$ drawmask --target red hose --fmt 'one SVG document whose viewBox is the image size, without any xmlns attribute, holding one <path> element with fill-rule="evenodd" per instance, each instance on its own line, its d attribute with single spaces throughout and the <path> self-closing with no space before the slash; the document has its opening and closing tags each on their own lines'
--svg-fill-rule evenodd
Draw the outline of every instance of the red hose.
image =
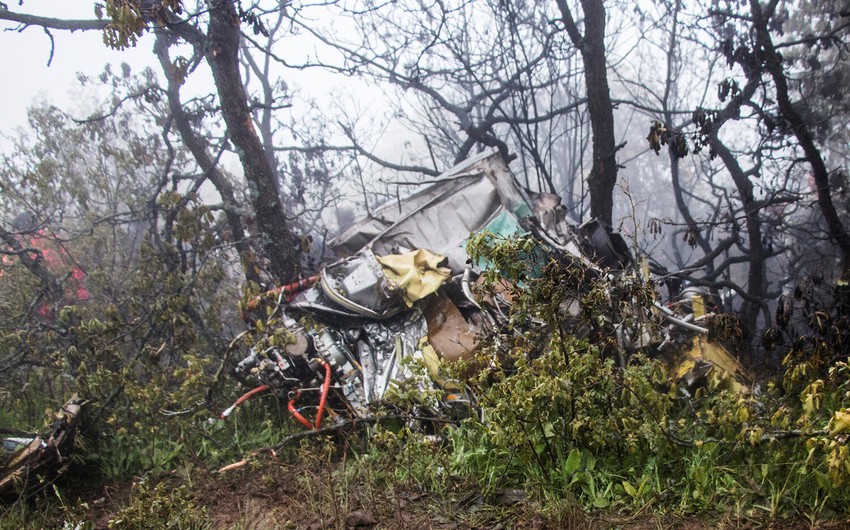
<svg viewBox="0 0 850 530">
<path fill-rule="evenodd" d="M 300 391 L 297 391 L 293 397 L 289 402 L 288 409 L 294 418 L 308 429 L 313 430 L 318 430 L 321 426 L 324 412 L 326 405 L 330 387 L 331 379 L 331 366 L 323 360 L 319 359 L 318 361 L 325 366 L 325 375 L 320 400 L 319 407 L 314 425 L 311 423 L 299 413 L 295 407 L 295 403 L 300 396 Z"/>
<path fill-rule="evenodd" d="M 249 301 L 246 309 L 249 311 L 254 310 L 264 298 L 277 296 L 282 293 L 286 302 L 290 302 L 293 297 L 300 292 L 318 281 L 320 276 L 316 275 L 290 283 L 286 285 L 275 288 Z"/>
<path fill-rule="evenodd" d="M 228 416 L 238 407 L 242 404 L 249 399 L 262 392 L 271 388 L 267 385 L 262 385 L 249 391 L 244 394 L 232 405 L 221 414 L 221 419 L 224 419 Z"/>
<path fill-rule="evenodd" d="M 300 391 L 296 391 L 294 397 L 289 401 L 288 405 L 288 409 L 294 418 L 298 421 L 308 429 L 313 430 L 314 426 L 296 410 L 295 405 L 296 400 L 300 397 Z"/>
<path fill-rule="evenodd" d="M 316 431 L 320 428 L 330 386 L 331 378 L 331 366 L 326 361 L 319 359 L 320 363 L 324 364 L 325 370 L 325 378 L 323 383 L 321 396 L 320 400 L 319 409 L 316 416 L 315 427 Z"/>
</svg>

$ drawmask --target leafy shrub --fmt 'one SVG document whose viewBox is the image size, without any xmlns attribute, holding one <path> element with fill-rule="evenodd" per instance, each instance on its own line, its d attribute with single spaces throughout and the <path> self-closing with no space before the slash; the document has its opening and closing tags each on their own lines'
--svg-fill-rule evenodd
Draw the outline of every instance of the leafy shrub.
<svg viewBox="0 0 850 530">
<path fill-rule="evenodd" d="M 109 521 L 110 530 L 201 530 L 210 528 L 206 508 L 195 506 L 184 485 L 176 488 L 169 488 L 162 481 L 154 486 L 143 480 L 133 484 L 133 490 L 131 502 Z"/>
<path fill-rule="evenodd" d="M 522 286 L 511 291 L 514 301 L 507 328 L 494 336 L 476 364 L 484 368 L 468 381 L 477 394 L 482 413 L 451 432 L 451 471 L 479 482 L 486 492 L 508 485 L 535 491 L 542 498 L 573 496 L 587 507 L 676 510 L 688 513 L 727 510 L 738 516 L 772 516 L 846 517 L 848 513 L 850 466 L 850 370 L 845 362 L 823 361 L 837 357 L 824 352 L 814 357 L 789 357 L 783 384 L 768 381 L 747 392 L 735 391 L 720 374 L 689 398 L 683 398 L 661 362 L 651 358 L 660 333 L 651 312 L 652 289 L 628 271 L 615 278 L 586 271 L 581 265 L 551 258 L 535 273 L 523 256 L 542 254 L 528 237 L 503 240 L 482 236 L 472 240 L 469 253 L 477 260 L 487 259 L 492 270 Z M 581 322 L 565 326 L 562 308 L 571 299 L 581 300 Z M 625 343 L 615 337 L 615 324 L 650 339 Z M 569 331 L 581 328 L 591 331 L 583 341 Z M 497 274 L 486 273 L 494 285 Z"/>
</svg>

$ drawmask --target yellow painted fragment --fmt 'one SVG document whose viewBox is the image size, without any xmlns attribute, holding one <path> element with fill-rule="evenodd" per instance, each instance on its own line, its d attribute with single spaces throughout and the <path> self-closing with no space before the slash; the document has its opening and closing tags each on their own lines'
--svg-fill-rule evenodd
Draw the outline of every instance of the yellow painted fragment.
<svg viewBox="0 0 850 530">
<path fill-rule="evenodd" d="M 730 375 L 729 382 L 731 389 L 737 392 L 743 391 L 747 388 L 736 379 L 745 375 L 744 367 L 721 345 L 711 342 L 703 335 L 694 336 L 691 348 L 684 352 L 678 363 L 673 368 L 673 377 L 677 380 L 682 378 L 697 366 L 698 361 L 704 361 L 709 362 L 720 371 Z"/>
<path fill-rule="evenodd" d="M 382 266 L 384 273 L 393 286 L 401 292 L 407 306 L 412 307 L 413 303 L 437 291 L 451 273 L 450 268 L 439 266 L 445 259 L 445 257 L 423 249 L 420 249 L 409 253 L 375 257 Z"/>
<path fill-rule="evenodd" d="M 440 359 L 438 354 L 429 342 L 427 337 L 421 337 L 418 347 L 422 354 L 424 364 L 432 380 L 434 380 L 438 385 L 441 384 L 440 363 Z"/>
<path fill-rule="evenodd" d="M 698 319 L 704 316 L 706 313 L 704 297 L 700 294 L 692 296 L 691 301 L 692 308 L 694 319 Z"/>
</svg>

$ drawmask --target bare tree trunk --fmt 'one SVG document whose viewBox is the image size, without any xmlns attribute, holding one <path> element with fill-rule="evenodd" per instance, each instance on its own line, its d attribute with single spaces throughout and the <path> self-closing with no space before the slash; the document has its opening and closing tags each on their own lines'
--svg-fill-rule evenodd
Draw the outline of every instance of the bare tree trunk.
<svg viewBox="0 0 850 530">
<path fill-rule="evenodd" d="M 850 236 L 836 211 L 831 194 L 828 171 L 820 151 L 815 142 L 808 125 L 792 104 L 781 58 L 771 38 L 768 23 L 776 4 L 775 0 L 767 6 L 767 10 L 763 10 L 762 6 L 758 0 L 750 0 L 750 6 L 757 44 L 764 54 L 764 66 L 775 83 L 777 102 L 781 114 L 787 121 L 803 152 L 811 167 L 813 178 L 817 187 L 817 201 L 826 222 L 830 237 L 836 242 L 842 257 L 842 269 L 845 276 L 850 276 Z"/>
<path fill-rule="evenodd" d="M 613 109 L 607 77 L 607 67 L 605 47 L 605 21 L 606 15 L 603 0 L 581 0 L 584 17 L 584 36 L 580 32 L 566 0 L 556 0 L 570 39 L 580 52 L 584 63 L 586 90 L 592 133 L 592 153 L 593 161 L 590 173 L 587 179 L 590 196 L 591 216 L 612 224 L 613 220 L 613 192 L 617 177 L 616 147 L 614 126 Z"/>
<path fill-rule="evenodd" d="M 209 155 L 206 143 L 194 130 L 180 100 L 179 83 L 175 78 L 168 50 L 168 37 L 160 32 L 156 36 L 155 51 L 167 79 L 167 96 L 169 105 L 177 130 L 186 146 L 203 172 L 221 195 L 224 211 L 235 247 L 239 255 L 246 280 L 256 282 L 260 281 L 256 259 L 247 241 L 244 227 L 232 184 L 226 175 L 222 174 L 215 160 Z"/>
<path fill-rule="evenodd" d="M 753 185 L 749 178 L 748 172 L 743 171 L 734 154 L 717 137 L 716 129 L 711 136 L 711 145 L 723 162 L 734 182 L 741 199 L 746 218 L 745 224 L 747 233 L 748 251 L 748 273 L 746 289 L 747 296 L 741 309 L 741 316 L 749 329 L 754 330 L 762 305 L 759 301 L 766 299 L 767 286 L 765 270 L 765 264 L 768 254 L 763 246 L 760 214 L 761 204 L 754 198 Z"/>
<path fill-rule="evenodd" d="M 212 71 L 229 137 L 236 147 L 244 170 L 256 218 L 255 222 L 260 235 L 260 242 L 269 260 L 272 274 L 280 281 L 286 281 L 294 278 L 298 271 L 300 248 L 289 221 L 285 216 L 280 196 L 276 172 L 270 162 L 261 140 L 254 127 L 241 75 L 238 57 L 240 46 L 239 18 L 232 0 L 206 0 L 210 10 L 210 16 L 206 56 Z"/>
</svg>

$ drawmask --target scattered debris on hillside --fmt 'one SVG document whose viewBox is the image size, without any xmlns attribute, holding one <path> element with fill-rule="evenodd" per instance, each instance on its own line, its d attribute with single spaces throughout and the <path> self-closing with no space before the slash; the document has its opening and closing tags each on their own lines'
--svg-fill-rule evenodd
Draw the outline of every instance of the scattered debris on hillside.
<svg viewBox="0 0 850 530">
<path fill-rule="evenodd" d="M 246 314 L 263 307 L 285 330 L 285 337 L 256 348 L 235 368 L 239 378 L 259 384 L 221 415 L 226 418 L 242 402 L 261 391 L 289 392 L 289 408 L 294 418 L 308 429 L 319 429 L 326 414 L 333 418 L 361 417 L 397 383 L 413 378 L 408 360 L 417 359 L 425 365 L 439 396 L 429 412 L 451 417 L 470 413 L 473 398 L 460 383 L 443 375 L 439 363 L 471 358 L 483 338 L 505 326 L 511 303 L 510 286 L 483 297 L 475 286 L 478 273 L 488 269 L 488 263 L 471 263 L 464 243 L 475 234 L 507 239 L 517 236 L 532 236 L 560 259 L 595 276 L 613 281 L 625 268 L 649 275 L 647 267 L 636 267 L 623 239 L 598 219 L 579 226 L 570 223 L 557 195 L 528 193 L 512 175 L 496 151 L 488 151 L 454 167 L 407 198 L 386 204 L 330 242 L 333 250 L 346 257 L 322 269 L 318 275 L 272 291 L 248 304 Z M 722 346 L 706 341 L 707 329 L 698 321 L 705 317 L 699 296 L 671 308 L 657 302 L 631 310 L 664 323 L 665 336 L 649 338 L 647 329 L 629 329 L 624 321 L 608 326 L 623 351 L 655 341 L 659 352 L 668 351 L 672 377 L 688 382 L 683 388 L 694 388 L 716 369 L 740 377 L 744 370 Z M 562 308 L 564 321 L 576 320 L 582 308 L 578 299 Z M 310 420 L 303 415 L 309 410 L 316 419 Z M 585 333 L 578 325 L 570 333 Z"/>
<path fill-rule="evenodd" d="M 466 241 L 477 236 L 506 241 L 515 237 L 530 237 L 546 246 L 548 259 L 556 259 L 564 270 L 581 270 L 581 274 L 565 276 L 558 281 L 573 282 L 577 295 L 559 307 L 561 331 L 590 340 L 613 337 L 614 350 L 624 364 L 627 352 L 652 344 L 687 397 L 712 377 L 726 377 L 737 390 L 745 391 L 743 367 L 720 344 L 708 337 L 702 293 L 691 293 L 675 304 L 638 302 L 629 292 L 637 277 L 649 278 L 648 267 L 636 265 L 623 239 L 604 224 L 594 220 L 579 226 L 570 223 L 556 195 L 530 193 L 522 188 L 494 150 L 461 163 L 405 199 L 389 203 L 350 228 L 331 243 L 337 253 L 348 256 L 322 269 L 318 275 L 278 288 L 246 304 L 245 318 L 258 318 L 266 335 L 236 367 L 236 375 L 253 387 L 221 415 L 224 419 L 249 398 L 266 391 L 289 395 L 289 409 L 294 419 L 310 430 L 322 430 L 325 418 L 340 426 L 348 419 L 367 418 L 377 403 L 406 380 L 432 397 L 410 421 L 427 428 L 425 417 L 450 422 L 475 412 L 475 398 L 463 384 L 445 374 L 442 364 L 471 358 L 486 340 L 508 328 L 517 287 L 504 278 L 489 290 L 480 288 L 491 262 L 473 262 L 467 254 Z M 45 483 L 66 469 L 77 428 L 80 402 L 74 397 L 64 405 L 46 434 L 16 433 L 2 440 L 5 459 L 0 462 L 0 494 L 21 493 Z M 586 280 L 604 281 L 611 302 L 611 315 L 600 315 L 603 325 L 594 332 L 582 318 L 580 295 Z M 410 360 L 418 360 L 428 374 L 420 378 Z M 538 259 L 531 250 L 528 260 Z"/>
</svg>

